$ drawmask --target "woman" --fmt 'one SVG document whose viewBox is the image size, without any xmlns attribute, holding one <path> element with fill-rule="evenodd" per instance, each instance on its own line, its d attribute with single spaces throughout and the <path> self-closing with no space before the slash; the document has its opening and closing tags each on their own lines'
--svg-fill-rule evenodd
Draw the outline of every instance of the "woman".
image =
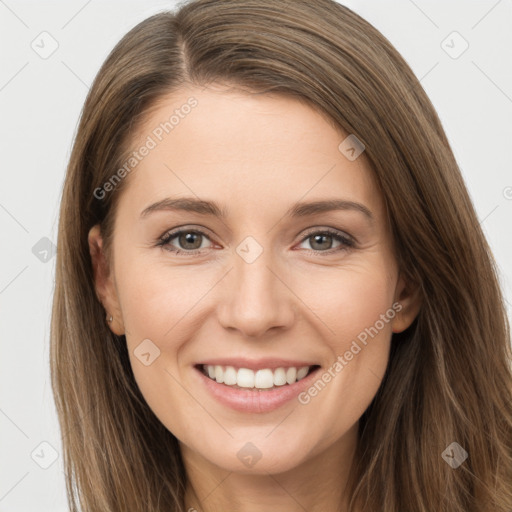
<svg viewBox="0 0 512 512">
<path fill-rule="evenodd" d="M 439 119 L 415 76 L 391 44 L 376 30 L 349 9 L 329 0 L 282 2 L 263 0 L 197 0 L 143 21 L 123 38 L 102 66 L 85 103 L 66 178 L 61 206 L 51 348 L 52 381 L 63 435 L 68 494 L 72 511 L 267 511 L 508 511 L 512 510 L 512 390 L 510 333 L 494 262 Z"/>
</svg>

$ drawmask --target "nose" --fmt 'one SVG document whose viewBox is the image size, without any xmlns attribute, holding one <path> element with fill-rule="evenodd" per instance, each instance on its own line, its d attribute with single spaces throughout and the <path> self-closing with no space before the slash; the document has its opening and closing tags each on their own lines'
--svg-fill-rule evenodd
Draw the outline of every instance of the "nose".
<svg viewBox="0 0 512 512">
<path fill-rule="evenodd" d="M 218 310 L 218 317 L 221 324 L 225 329 L 239 331 L 244 337 L 261 338 L 270 330 L 279 332 L 292 326 L 296 316 L 296 310 L 293 293 L 286 283 L 287 272 L 277 267 L 271 256 L 271 251 L 265 251 L 254 261 L 250 263 L 235 253 L 233 268 L 224 279 L 223 294 Z"/>
</svg>

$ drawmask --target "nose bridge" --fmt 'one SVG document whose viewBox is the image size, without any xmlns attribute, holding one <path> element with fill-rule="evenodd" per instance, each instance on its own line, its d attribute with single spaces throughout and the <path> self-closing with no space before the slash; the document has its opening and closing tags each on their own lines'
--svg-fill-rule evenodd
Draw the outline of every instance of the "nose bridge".
<svg viewBox="0 0 512 512">
<path fill-rule="evenodd" d="M 235 328 L 247 336 L 260 336 L 273 327 L 286 327 L 292 324 L 294 318 L 291 294 L 281 279 L 286 280 L 278 274 L 281 267 L 275 257 L 271 248 L 265 248 L 252 237 L 247 237 L 236 248 L 233 254 L 233 269 L 227 277 L 229 281 L 220 314 L 220 320 L 225 328 Z"/>
</svg>

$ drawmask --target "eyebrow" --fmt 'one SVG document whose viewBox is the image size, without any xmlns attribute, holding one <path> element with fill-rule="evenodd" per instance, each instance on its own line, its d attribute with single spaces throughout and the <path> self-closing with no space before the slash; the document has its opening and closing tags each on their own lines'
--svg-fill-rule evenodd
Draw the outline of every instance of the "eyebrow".
<svg viewBox="0 0 512 512">
<path fill-rule="evenodd" d="M 227 219 L 228 213 L 226 209 L 220 207 L 217 203 L 192 197 L 182 197 L 178 198 L 167 198 L 152 204 L 143 210 L 140 216 L 143 219 L 153 212 L 171 210 L 193 212 L 198 214 L 215 216 L 221 219 Z M 352 201 L 336 199 L 329 199 L 320 201 L 306 202 L 300 202 L 296 203 L 285 212 L 285 217 L 297 218 L 315 215 L 316 214 L 340 210 L 353 210 L 363 214 L 373 223 L 374 217 L 371 211 L 364 205 L 360 203 Z"/>
</svg>

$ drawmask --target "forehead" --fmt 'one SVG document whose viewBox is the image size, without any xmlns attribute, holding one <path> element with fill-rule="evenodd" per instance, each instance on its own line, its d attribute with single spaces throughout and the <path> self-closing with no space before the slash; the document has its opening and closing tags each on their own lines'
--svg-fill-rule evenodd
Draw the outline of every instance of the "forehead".
<svg viewBox="0 0 512 512">
<path fill-rule="evenodd" d="M 169 194 L 216 198 L 222 204 L 234 203 L 256 211 L 277 203 L 291 204 L 303 199 L 316 198 L 324 196 L 346 198 L 365 202 L 377 210 L 382 206 L 370 165 L 364 153 L 352 161 L 339 148 L 348 135 L 323 114 L 296 98 L 279 94 L 256 94 L 232 88 L 214 86 L 206 88 L 187 87 L 177 90 L 161 98 L 148 113 L 131 141 L 130 150 L 140 153 L 144 146 L 143 157 L 139 156 L 127 178 L 128 182 L 125 191 L 135 202 L 160 199 Z"/>
</svg>

